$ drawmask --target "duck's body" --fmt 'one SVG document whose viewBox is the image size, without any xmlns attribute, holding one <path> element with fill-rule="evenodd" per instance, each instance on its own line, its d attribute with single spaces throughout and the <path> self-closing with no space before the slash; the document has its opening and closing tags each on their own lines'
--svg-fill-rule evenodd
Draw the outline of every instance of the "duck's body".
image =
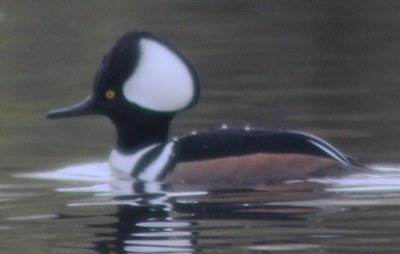
<svg viewBox="0 0 400 254">
<path fill-rule="evenodd" d="M 200 94 L 200 87 L 196 72 L 183 55 L 164 41 L 146 32 L 132 32 L 123 36 L 105 57 L 96 77 L 93 93 L 83 102 L 73 107 L 49 112 L 49 118 L 66 117 L 87 114 L 101 114 L 109 117 L 117 129 L 117 143 L 110 156 L 110 165 L 118 172 L 142 181 L 164 181 L 170 183 L 201 184 L 201 185 L 222 184 L 248 185 L 325 176 L 342 175 L 361 167 L 336 149 L 321 139 L 303 133 L 288 131 L 277 131 L 247 128 L 243 129 L 221 129 L 190 134 L 169 140 L 168 133 L 170 122 L 176 113 L 191 107 L 197 102 Z"/>
<path fill-rule="evenodd" d="M 163 181 L 170 183 L 212 185 L 218 184 L 223 185 L 231 184 L 240 185 L 246 185 L 305 179 L 310 177 L 337 176 L 349 173 L 359 168 L 358 165 L 325 142 L 315 137 L 303 133 L 287 131 L 277 131 L 246 128 L 248 129 L 221 129 L 194 133 L 173 139 L 167 142 L 153 144 L 142 148 L 133 153 L 125 153 L 113 150 L 110 157 L 110 164 L 118 172 L 143 181 Z"/>
<path fill-rule="evenodd" d="M 352 172 L 360 172 L 361 168 L 353 166 L 344 165 L 332 160 L 316 156 L 312 156 L 295 154 L 280 154 L 259 153 L 253 154 L 191 162 L 179 163 L 174 170 L 173 174 L 166 176 L 165 182 L 171 184 L 182 184 L 208 186 L 227 186 L 232 185 L 241 187 L 284 182 L 294 180 L 304 180 L 312 178 L 331 177 L 343 176 Z"/>
</svg>

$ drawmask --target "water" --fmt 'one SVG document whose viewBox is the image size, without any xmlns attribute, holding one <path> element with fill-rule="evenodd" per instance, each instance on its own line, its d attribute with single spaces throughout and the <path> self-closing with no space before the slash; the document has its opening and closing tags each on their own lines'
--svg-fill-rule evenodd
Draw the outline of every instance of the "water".
<svg viewBox="0 0 400 254">
<path fill-rule="evenodd" d="M 1 94 L 0 159 L 0 231 L 1 253 L 300 253 L 399 253 L 399 153 L 400 149 L 399 108 L 400 22 L 398 1 L 211 1 L 192 2 L 179 1 L 40 1 L 0 1 L 0 74 Z M 51 121 L 44 119 L 47 110 L 80 101 L 89 93 L 96 68 L 104 53 L 120 35 L 132 29 L 149 30 L 169 40 L 185 53 L 199 71 L 203 89 L 202 98 L 195 108 L 178 116 L 171 127 L 172 135 L 219 126 L 257 126 L 300 130 L 318 135 L 359 160 L 378 169 L 370 174 L 352 176 L 341 179 L 318 179 L 241 189 L 220 189 L 205 190 L 198 186 L 137 185 L 128 180 L 115 179 L 105 162 L 114 142 L 114 129 L 106 119 L 96 117 Z"/>
</svg>

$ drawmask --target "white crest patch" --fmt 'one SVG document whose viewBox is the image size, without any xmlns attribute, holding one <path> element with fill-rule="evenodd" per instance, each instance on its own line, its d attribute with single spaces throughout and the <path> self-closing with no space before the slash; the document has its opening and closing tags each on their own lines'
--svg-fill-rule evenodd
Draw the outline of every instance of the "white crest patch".
<svg viewBox="0 0 400 254">
<path fill-rule="evenodd" d="M 131 76 L 127 79 L 123 85 L 123 93 L 127 100 L 136 104 L 144 108 L 156 111 L 176 111 L 184 108 L 190 103 L 194 95 L 194 81 L 191 73 L 188 67 L 182 59 L 170 49 L 161 43 L 151 39 L 145 38 L 139 42 L 140 50 L 140 57 L 136 68 Z"/>
</svg>

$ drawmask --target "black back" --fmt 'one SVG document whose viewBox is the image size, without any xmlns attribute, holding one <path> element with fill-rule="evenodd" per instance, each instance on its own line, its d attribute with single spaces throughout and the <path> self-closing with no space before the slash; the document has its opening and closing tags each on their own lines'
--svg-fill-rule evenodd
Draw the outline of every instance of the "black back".
<svg viewBox="0 0 400 254">
<path fill-rule="evenodd" d="M 212 159 L 258 153 L 269 153 L 300 154 L 318 156 L 333 159 L 347 165 L 354 164 L 351 160 L 325 141 L 303 133 L 290 131 L 255 129 L 220 129 L 218 130 L 208 131 L 186 135 L 177 139 L 174 153 L 177 162 L 187 162 L 199 160 Z"/>
</svg>

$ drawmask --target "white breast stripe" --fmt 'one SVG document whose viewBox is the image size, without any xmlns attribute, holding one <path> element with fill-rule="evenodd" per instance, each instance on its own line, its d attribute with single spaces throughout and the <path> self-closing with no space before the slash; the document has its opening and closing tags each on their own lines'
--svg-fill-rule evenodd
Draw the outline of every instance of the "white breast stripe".
<svg viewBox="0 0 400 254">
<path fill-rule="evenodd" d="M 137 163 L 142 157 L 145 153 L 159 144 L 155 144 L 146 147 L 140 150 L 133 154 L 128 155 L 122 154 L 116 150 L 114 148 L 111 153 L 109 159 L 109 163 L 113 169 L 114 169 L 125 174 L 130 175 L 132 170 L 133 170 Z"/>
<path fill-rule="evenodd" d="M 150 164 L 147 168 L 146 167 L 140 175 L 139 173 L 138 179 L 145 181 L 156 181 L 159 175 L 163 173 L 163 171 L 166 167 L 171 157 L 174 142 L 171 142 L 166 145 L 165 146 L 163 150 L 160 154 L 154 161 L 154 162 Z"/>
</svg>

